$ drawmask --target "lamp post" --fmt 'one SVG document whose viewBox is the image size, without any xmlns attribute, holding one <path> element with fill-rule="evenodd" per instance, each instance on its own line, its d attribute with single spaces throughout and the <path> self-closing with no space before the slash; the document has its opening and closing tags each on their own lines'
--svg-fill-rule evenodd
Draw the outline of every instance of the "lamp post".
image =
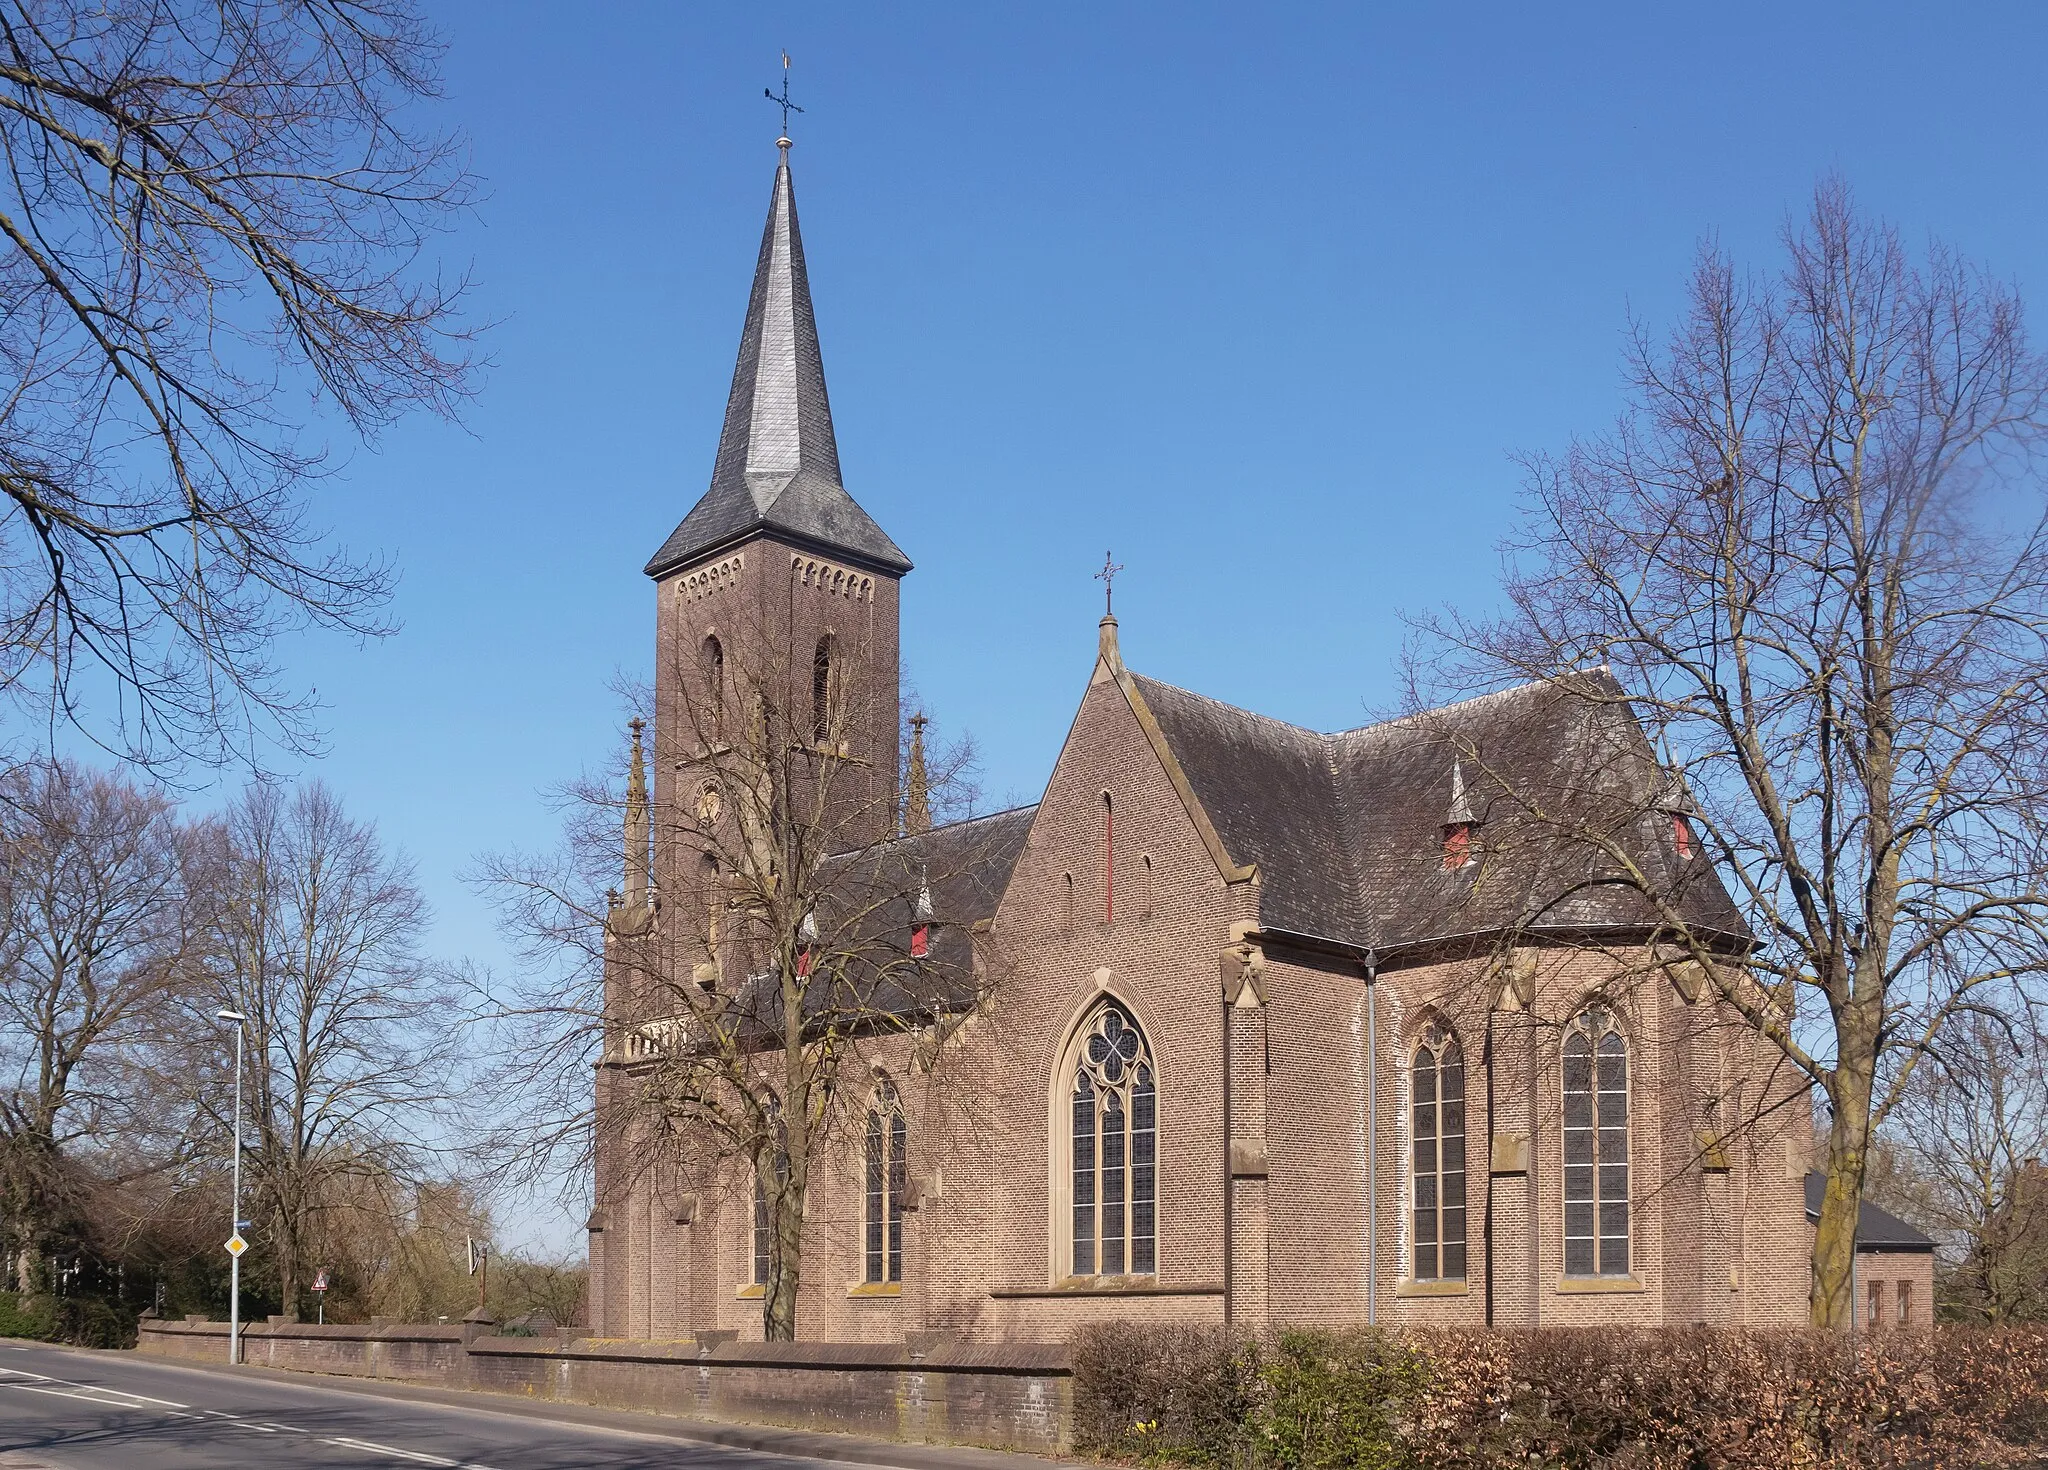
<svg viewBox="0 0 2048 1470">
<path fill-rule="evenodd" d="M 231 1302 L 229 1360 L 231 1366 L 240 1362 L 239 1292 L 239 1268 L 241 1251 L 234 1247 L 240 1242 L 241 1217 L 239 1204 L 242 1157 L 241 1122 L 243 1054 L 247 1017 L 242 1013 L 227 1009 L 217 1010 L 216 1018 L 235 1023 L 236 1052 L 233 1113 L 234 1129 L 232 1172 L 231 1231 L 229 1250 L 231 1257 Z"/>
</svg>

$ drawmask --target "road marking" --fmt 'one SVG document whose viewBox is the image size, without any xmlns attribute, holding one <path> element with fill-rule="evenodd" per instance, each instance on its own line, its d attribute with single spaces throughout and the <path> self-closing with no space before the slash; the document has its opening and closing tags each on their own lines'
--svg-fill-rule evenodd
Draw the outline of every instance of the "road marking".
<svg viewBox="0 0 2048 1470">
<path fill-rule="evenodd" d="M 108 1389 L 93 1385 L 17 1370 L 0 1368 L 0 1374 L 5 1374 L 11 1379 L 26 1379 L 41 1383 L 59 1383 L 69 1387 L 99 1392 L 116 1393 L 143 1403 L 157 1404 L 173 1410 L 181 1410 L 190 1407 L 181 1403 L 139 1394 L 126 1390 Z M 27 1386 L 22 1384 L 10 1384 L 0 1380 L 0 1386 Z"/>
<path fill-rule="evenodd" d="M 310 1430 L 282 1423 L 248 1420 L 237 1413 L 212 1409 L 194 1409 L 184 1404 L 122 1390 L 56 1378 L 23 1370 L 0 1368 L 0 1387 L 84 1401 L 98 1406 L 141 1412 L 152 1410 L 168 1417 L 197 1422 L 215 1421 L 218 1425 L 273 1434 L 280 1432 L 311 1434 Z M 490 1467 L 347 1437 L 331 1437 L 318 1442 L 450 1470 L 490 1470 Z"/>
<path fill-rule="evenodd" d="M 406 1460 L 445 1468 L 445 1470 L 464 1470 L 463 1462 L 418 1452 L 409 1451 L 385 1445 L 343 1437 L 324 1438 L 320 1442 L 355 1450 L 388 1455 Z"/>
<path fill-rule="evenodd" d="M 68 1389 L 18 1382 L 0 1383 L 0 1387 L 15 1389 L 21 1391 L 78 1400 L 99 1406 L 141 1412 L 147 1408 L 142 1404 L 112 1400 L 95 1391 L 72 1391 Z"/>
</svg>

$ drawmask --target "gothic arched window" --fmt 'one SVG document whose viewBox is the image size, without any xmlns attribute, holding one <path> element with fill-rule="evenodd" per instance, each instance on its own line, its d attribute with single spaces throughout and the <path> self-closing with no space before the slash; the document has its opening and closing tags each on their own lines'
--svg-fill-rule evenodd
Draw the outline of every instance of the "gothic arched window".
<svg viewBox="0 0 2048 1470">
<path fill-rule="evenodd" d="M 769 1284 L 773 1256 L 774 1230 L 764 1181 L 757 1167 L 754 1190 L 754 1213 L 752 1239 L 753 1284 L 760 1287 Z M 788 1155 L 778 1152 L 774 1162 L 778 1182 L 786 1186 L 789 1170 Z"/>
<path fill-rule="evenodd" d="M 899 1283 L 902 1279 L 902 1203 L 907 1180 L 907 1130 L 897 1090 L 885 1080 L 876 1090 L 867 1116 L 864 1153 L 864 1281 L 868 1283 Z"/>
<path fill-rule="evenodd" d="M 754 1204 L 752 1238 L 752 1283 L 757 1286 L 768 1286 L 774 1255 L 774 1226 L 763 1176 L 757 1160 L 754 1182 Z M 773 1156 L 772 1166 L 779 1186 L 787 1186 L 790 1174 L 789 1156 L 781 1144 L 785 1134 L 779 1116 L 779 1103 L 771 1098 L 766 1113 L 778 1145 Z"/>
<path fill-rule="evenodd" d="M 1412 1062 L 1412 1168 L 1413 1280 L 1464 1280 L 1466 1273 L 1466 1135 L 1463 1051 L 1455 1034 L 1439 1020 L 1428 1025 L 1417 1043 Z"/>
<path fill-rule="evenodd" d="M 820 636 L 814 652 L 812 697 L 813 701 L 813 736 L 815 741 L 821 743 L 827 739 L 830 729 L 830 722 L 834 649 L 831 635 Z"/>
<path fill-rule="evenodd" d="M 1076 1276 L 1156 1275 L 1156 1196 L 1157 1087 L 1153 1058 L 1135 1021 L 1119 1003 L 1106 1000 L 1093 1014 L 1074 1055 L 1069 1093 L 1071 1125 L 1069 1163 L 1071 1272 Z"/>
<path fill-rule="evenodd" d="M 1629 1102 L 1626 1043 L 1610 1009 L 1596 1004 L 1584 1010 L 1567 1031 L 1562 1057 L 1564 1120 L 1564 1271 L 1567 1276 L 1622 1276 L 1630 1273 L 1629 1162 Z"/>
</svg>

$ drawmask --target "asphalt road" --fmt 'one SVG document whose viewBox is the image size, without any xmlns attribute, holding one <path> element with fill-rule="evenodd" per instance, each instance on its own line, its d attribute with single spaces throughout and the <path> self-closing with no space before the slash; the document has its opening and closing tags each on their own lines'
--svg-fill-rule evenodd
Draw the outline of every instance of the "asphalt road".
<svg viewBox="0 0 2048 1470">
<path fill-rule="evenodd" d="M 306 1467 L 310 1470 L 411 1470 L 420 1466 L 485 1470 L 638 1470 L 642 1467 L 686 1467 L 691 1470 L 847 1470 L 841 1462 L 799 1458 L 537 1419 L 479 1409 L 382 1398 L 319 1386 L 236 1375 L 121 1354 L 88 1354 L 0 1342 L 0 1470 L 184 1470 L 189 1467 Z"/>
</svg>

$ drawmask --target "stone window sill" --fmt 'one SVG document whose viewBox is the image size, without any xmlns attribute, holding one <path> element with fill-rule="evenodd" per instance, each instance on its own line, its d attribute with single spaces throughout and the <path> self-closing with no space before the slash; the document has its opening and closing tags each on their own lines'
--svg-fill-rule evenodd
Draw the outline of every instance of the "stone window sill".
<svg viewBox="0 0 2048 1470">
<path fill-rule="evenodd" d="M 736 1288 L 734 1295 L 739 1299 L 760 1299 L 766 1297 L 766 1285 L 757 1284 L 743 1284 Z"/>
<path fill-rule="evenodd" d="M 848 1298 L 891 1298 L 900 1297 L 902 1290 L 901 1282 L 859 1282 L 849 1284 L 847 1291 Z"/>
<path fill-rule="evenodd" d="M 1462 1279 L 1433 1279 L 1429 1280 L 1407 1280 L 1397 1283 L 1395 1294 L 1397 1298 L 1462 1297 L 1470 1294 L 1469 1283 Z"/>
<path fill-rule="evenodd" d="M 1645 1289 L 1641 1279 L 1630 1276 L 1564 1277 L 1559 1280 L 1556 1289 L 1559 1294 L 1592 1294 L 1641 1293 Z"/>
<path fill-rule="evenodd" d="M 1185 1285 L 1161 1285 L 1156 1276 L 1090 1276 L 1065 1278 L 1050 1287 L 995 1289 L 988 1294 L 995 1299 L 1055 1298 L 1083 1296 L 1110 1297 L 1153 1296 L 1198 1296 L 1223 1295 L 1224 1289 L 1220 1283 L 1196 1283 Z"/>
</svg>

